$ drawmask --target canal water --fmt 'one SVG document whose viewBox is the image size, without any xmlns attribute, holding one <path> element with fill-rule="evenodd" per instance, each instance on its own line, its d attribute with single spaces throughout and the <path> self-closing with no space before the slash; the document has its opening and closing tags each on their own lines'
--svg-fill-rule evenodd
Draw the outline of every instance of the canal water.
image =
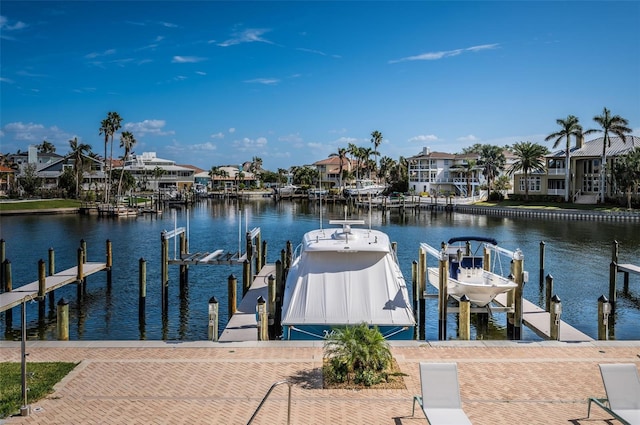
<svg viewBox="0 0 640 425">
<path fill-rule="evenodd" d="M 20 286 L 37 280 L 39 259 L 47 261 L 49 248 L 54 248 L 56 272 L 75 266 L 81 239 L 87 242 L 88 261 L 104 263 L 106 240 L 111 240 L 113 248 L 113 276 L 111 289 L 106 286 L 106 273 L 102 272 L 88 277 L 86 296 L 79 303 L 75 284 L 71 284 L 55 292 L 55 304 L 63 297 L 70 303 L 70 340 L 203 340 L 207 338 L 208 302 L 213 295 L 220 301 L 220 328 L 227 322 L 227 279 L 232 274 L 242 280 L 242 267 L 238 265 L 199 265 L 189 267 L 189 284 L 181 294 L 178 266 L 169 266 L 169 307 L 165 315 L 161 309 L 160 260 L 160 236 L 162 231 L 189 224 L 189 252 L 212 252 L 220 248 L 230 252 L 245 251 L 244 233 L 255 227 L 260 227 L 263 241 L 267 241 L 267 262 L 274 263 L 289 240 L 295 248 L 305 232 L 318 227 L 321 215 L 326 228 L 330 219 L 345 218 L 344 205 L 321 205 L 306 201 L 284 201 L 276 203 L 269 199 L 241 202 L 208 199 L 190 208 L 170 210 L 159 216 L 149 215 L 115 219 L 75 215 L 5 216 L 0 219 L 0 237 L 6 241 L 6 258 L 11 261 L 14 290 Z M 559 218 L 520 218 L 423 211 L 406 213 L 356 210 L 348 218 L 369 220 L 372 227 L 386 232 L 398 245 L 398 256 L 407 282 L 411 282 L 411 263 L 418 258 L 419 245 L 423 242 L 436 246 L 453 236 L 476 235 L 495 237 L 502 247 L 510 250 L 521 249 L 525 256 L 524 267 L 529 273 L 529 280 L 524 289 L 525 299 L 544 307 L 544 290 L 539 284 L 540 265 L 539 256 L 541 240 L 545 242 L 545 274 L 553 275 L 555 291 L 562 301 L 562 319 L 592 337 L 597 337 L 597 299 L 609 293 L 609 265 L 612 260 L 612 242 L 619 241 L 619 262 L 640 264 L 640 225 L 636 222 L 578 221 Z M 615 338 L 619 340 L 640 340 L 640 276 L 631 276 L 628 294 L 622 291 L 622 275 L 619 275 Z M 47 306 L 45 316 L 39 319 L 37 302 L 27 306 L 28 335 L 29 339 L 56 340 L 55 311 Z M 491 317 L 488 329 L 472 329 L 473 339 L 506 339 L 505 314 L 496 313 Z M 145 321 L 140 323 L 138 315 L 138 270 L 141 257 L 147 261 L 147 292 Z M 0 314 L 1 340 L 20 340 L 20 307 L 13 309 L 13 321 L 9 325 L 4 314 Z M 437 300 L 426 300 L 426 339 L 437 340 Z M 455 338 L 457 330 L 455 316 L 449 315 L 447 332 L 448 338 Z M 539 340 L 536 335 L 524 326 L 522 334 L 524 340 Z M 174 243 L 170 242 L 170 257 L 174 256 Z M 502 266 L 509 268 L 507 259 Z"/>
</svg>

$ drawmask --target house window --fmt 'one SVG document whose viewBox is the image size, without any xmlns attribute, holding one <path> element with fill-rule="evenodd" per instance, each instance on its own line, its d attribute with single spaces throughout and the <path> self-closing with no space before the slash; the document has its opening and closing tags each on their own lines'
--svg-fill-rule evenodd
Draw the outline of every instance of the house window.
<svg viewBox="0 0 640 425">
<path fill-rule="evenodd" d="M 528 183 L 528 188 L 529 192 L 540 192 L 541 190 L 541 177 L 537 176 L 532 176 L 534 177 L 528 177 L 527 181 Z M 521 192 L 525 192 L 525 180 L 526 179 L 522 178 L 519 180 L 520 190 Z"/>
</svg>

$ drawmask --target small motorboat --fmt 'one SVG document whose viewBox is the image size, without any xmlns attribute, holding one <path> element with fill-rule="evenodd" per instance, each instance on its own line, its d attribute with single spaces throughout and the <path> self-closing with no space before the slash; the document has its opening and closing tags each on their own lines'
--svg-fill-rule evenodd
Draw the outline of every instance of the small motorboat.
<svg viewBox="0 0 640 425">
<path fill-rule="evenodd" d="M 447 293 L 458 301 L 465 294 L 471 303 L 479 307 L 484 307 L 491 303 L 497 295 L 513 289 L 517 287 L 517 283 L 505 276 L 503 271 L 496 272 L 496 267 L 500 267 L 499 254 L 508 255 L 512 257 L 523 256 L 519 249 L 514 252 L 498 247 L 498 243 L 494 238 L 472 236 L 451 238 L 440 250 L 424 244 L 420 247 L 440 260 L 448 260 Z M 439 287 L 439 267 L 427 267 L 427 281 L 437 288 Z"/>
</svg>

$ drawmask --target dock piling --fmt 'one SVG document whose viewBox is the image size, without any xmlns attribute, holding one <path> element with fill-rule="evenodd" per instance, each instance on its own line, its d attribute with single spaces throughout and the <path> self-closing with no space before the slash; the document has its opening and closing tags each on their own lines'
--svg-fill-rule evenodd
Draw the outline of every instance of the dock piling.
<svg viewBox="0 0 640 425">
<path fill-rule="evenodd" d="M 67 300 L 63 297 L 59 301 L 57 305 L 57 332 L 58 340 L 63 341 L 69 341 L 69 304 Z"/>
<path fill-rule="evenodd" d="M 266 308 L 266 303 L 265 299 L 260 295 L 257 300 L 256 311 L 257 319 L 257 323 L 258 341 L 264 341 L 268 340 L 268 318 Z"/>
<path fill-rule="evenodd" d="M 551 311 L 551 300 L 553 292 L 553 276 L 550 274 L 548 274 L 545 279 L 546 289 L 545 303 L 546 311 L 549 312 Z"/>
<path fill-rule="evenodd" d="M 541 240 L 540 245 L 540 250 L 539 254 L 540 256 L 539 265 L 540 263 L 539 270 L 539 282 L 540 290 L 542 290 L 544 282 L 544 277 L 545 269 L 544 271 L 545 257 L 545 242 Z"/>
<path fill-rule="evenodd" d="M 39 307 L 39 317 L 38 315 L 40 321 L 44 320 L 45 311 L 46 287 L 46 269 L 45 262 L 42 258 L 38 262 L 38 283 L 39 281 L 38 290 L 38 294 L 37 298 Z"/>
<path fill-rule="evenodd" d="M 208 339 L 215 342 L 218 341 L 218 331 L 219 313 L 218 315 L 219 304 L 217 298 L 214 296 L 210 298 L 209 303 L 208 310 L 209 316 L 208 335 Z"/>
<path fill-rule="evenodd" d="M 146 279 L 147 275 L 146 268 L 146 261 L 142 256 L 139 260 L 139 320 L 140 324 L 145 324 L 146 308 Z"/>
<path fill-rule="evenodd" d="M 609 316 L 611 312 L 611 305 L 608 300 L 603 294 L 598 299 L 598 340 L 608 340 L 608 332 Z"/>
<path fill-rule="evenodd" d="M 561 323 L 560 318 L 562 311 L 562 307 L 561 300 L 556 293 L 551 299 L 550 320 L 550 340 L 560 340 L 560 325 Z"/>
<path fill-rule="evenodd" d="M 460 298 L 459 307 L 459 340 L 470 340 L 470 301 L 466 294 Z"/>
<path fill-rule="evenodd" d="M 4 292 L 12 292 L 12 279 L 11 262 L 8 258 L 3 261 L 4 287 Z M 13 316 L 12 309 L 7 309 L 5 312 L 5 316 L 6 326 L 9 330 L 12 326 L 12 322 Z"/>
<path fill-rule="evenodd" d="M 237 279 L 232 273 L 228 278 L 228 315 L 229 319 L 236 313 L 237 303 Z"/>
</svg>

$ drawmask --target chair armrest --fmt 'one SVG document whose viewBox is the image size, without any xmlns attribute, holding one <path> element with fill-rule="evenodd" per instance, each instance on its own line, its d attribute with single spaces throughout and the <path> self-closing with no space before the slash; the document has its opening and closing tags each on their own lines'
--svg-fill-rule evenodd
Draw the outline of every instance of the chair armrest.
<svg viewBox="0 0 640 425">
<path fill-rule="evenodd" d="M 420 405 L 421 409 L 423 406 L 422 397 L 417 395 L 413 397 L 413 401 L 412 414 L 411 416 L 413 417 L 415 412 L 415 406 L 416 402 Z"/>
</svg>

